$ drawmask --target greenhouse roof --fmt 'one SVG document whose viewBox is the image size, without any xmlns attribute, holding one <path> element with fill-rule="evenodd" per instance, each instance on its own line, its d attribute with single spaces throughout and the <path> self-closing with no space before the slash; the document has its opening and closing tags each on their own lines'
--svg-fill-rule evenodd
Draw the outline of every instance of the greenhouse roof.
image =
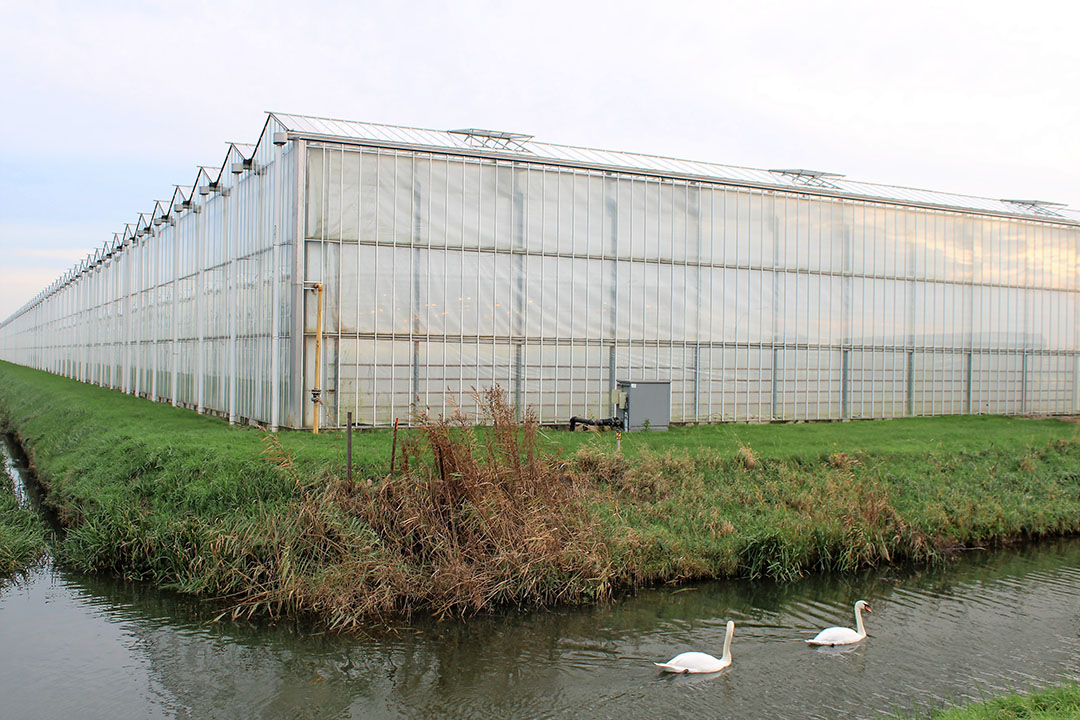
<svg viewBox="0 0 1080 720">
<path fill-rule="evenodd" d="M 271 116 L 293 137 L 456 154 L 485 156 L 630 173 L 651 174 L 711 182 L 932 207 L 1080 222 L 1080 212 L 1069 210 L 1062 204 L 1033 200 L 1013 200 L 995 199 L 849 180 L 841 174 L 801 169 L 758 169 L 627 152 L 603 150 L 541 142 L 526 134 L 474 129 L 444 131 L 271 112 Z"/>
<path fill-rule="evenodd" d="M 1080 212 L 1058 203 L 1032 199 L 994 199 L 848 180 L 843 174 L 805 169 L 757 169 L 644 154 L 604 150 L 540 142 L 529 134 L 477 128 L 458 129 L 445 131 L 271 112 L 255 144 L 230 142 L 222 165 L 197 166 L 194 184 L 175 185 L 169 202 L 157 201 L 150 213 L 142 213 L 120 233 L 43 290 L 11 317 L 19 314 L 142 235 L 154 232 L 154 226 L 170 223 L 171 214 L 198 203 L 198 198 L 216 191 L 226 173 L 240 173 L 253 168 L 253 159 L 265 141 L 280 145 L 293 138 L 391 148 L 545 164 L 609 172 L 635 174 L 897 204 L 1009 216 L 1080 225 Z"/>
</svg>

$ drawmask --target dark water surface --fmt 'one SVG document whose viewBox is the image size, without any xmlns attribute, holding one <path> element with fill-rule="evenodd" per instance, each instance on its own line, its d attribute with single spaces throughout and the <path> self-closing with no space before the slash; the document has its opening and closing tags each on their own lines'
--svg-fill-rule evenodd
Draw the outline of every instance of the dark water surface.
<svg viewBox="0 0 1080 720">
<path fill-rule="evenodd" d="M 317 634 L 291 624 L 272 626 L 212 622 L 212 608 L 139 584 L 76 574 L 50 564 L 0 588 L 0 718 L 618 718 L 872 718 L 1080 677 L 1080 540 L 1063 540 L 1027 545 L 1013 551 L 973 552 L 944 568 L 907 571 L 888 569 L 847 577 L 817 578 L 790 585 L 734 581 L 646 591 L 601 607 L 509 614 L 452 623 L 421 622 L 395 628 L 373 627 L 367 637 Z M 736 621 L 732 668 L 712 676 L 675 676 L 658 672 L 652 665 L 690 648 L 719 655 L 727 619 Z M 859 646 L 816 650 L 802 642 L 823 626 L 853 624 L 851 605 L 862 597 L 875 609 L 866 619 L 870 637 Z"/>
</svg>

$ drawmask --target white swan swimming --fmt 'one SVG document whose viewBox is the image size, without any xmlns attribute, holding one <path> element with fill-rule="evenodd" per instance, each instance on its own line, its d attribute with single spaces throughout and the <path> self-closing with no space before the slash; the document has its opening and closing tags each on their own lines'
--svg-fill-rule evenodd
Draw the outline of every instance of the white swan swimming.
<svg viewBox="0 0 1080 720">
<path fill-rule="evenodd" d="M 667 672 L 680 673 L 714 673 L 730 666 L 732 661 L 730 648 L 734 629 L 734 621 L 727 621 L 726 632 L 722 657 L 718 659 L 708 654 L 699 652 L 687 652 L 679 654 L 666 663 L 653 663 Z"/>
<path fill-rule="evenodd" d="M 860 600 L 855 603 L 854 608 L 856 623 L 856 629 L 841 627 L 832 627 L 824 629 L 813 638 L 805 641 L 811 645 L 824 645 L 831 646 L 857 643 L 865 638 L 867 634 L 864 627 L 862 613 L 864 609 L 870 613 L 874 612 L 864 600 Z"/>
</svg>

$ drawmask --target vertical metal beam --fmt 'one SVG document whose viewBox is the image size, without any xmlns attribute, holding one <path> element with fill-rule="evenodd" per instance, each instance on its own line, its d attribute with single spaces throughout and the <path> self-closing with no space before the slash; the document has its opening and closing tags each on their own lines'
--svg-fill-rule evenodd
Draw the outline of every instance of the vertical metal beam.
<svg viewBox="0 0 1080 720">
<path fill-rule="evenodd" d="M 170 385 L 171 405 L 175 407 L 177 405 L 178 393 L 179 345 L 179 289 L 180 259 L 182 239 L 178 224 L 177 231 L 174 235 L 172 293 L 172 332 L 171 355 L 171 381 Z M 194 213 L 194 200 L 192 200 L 192 210 Z"/>
<path fill-rule="evenodd" d="M 607 404 L 609 417 L 614 417 L 616 413 L 615 393 L 617 385 L 617 355 L 616 348 L 618 340 L 618 285 L 619 281 L 618 242 L 618 202 L 617 197 L 618 189 L 617 180 L 609 177 L 605 182 L 606 197 L 605 202 L 605 210 L 608 222 L 608 242 L 607 255 L 610 259 L 610 273 L 608 295 L 608 314 L 610 341 L 607 363 L 608 367 L 608 393 Z"/>
<path fill-rule="evenodd" d="M 774 346 L 772 352 L 771 394 L 771 419 L 779 419 L 780 415 L 778 404 L 779 360 L 780 358 L 780 349 Z"/>
<path fill-rule="evenodd" d="M 281 263 L 278 231 L 280 200 L 271 193 L 270 205 L 273 222 L 270 233 L 272 278 L 271 279 L 271 316 L 270 359 L 269 365 L 270 375 L 270 420 L 271 432 L 276 432 L 280 426 L 281 386 L 283 382 L 280 367 L 281 341 Z M 260 181 L 258 188 L 259 195 L 265 195 L 266 178 Z M 266 202 L 259 204 L 261 208 L 266 208 Z M 321 288 L 320 290 L 320 313 L 321 311 Z"/>
<path fill-rule="evenodd" d="M 295 224 L 293 242 L 292 296 L 291 361 L 290 391 L 292 396 L 293 413 L 290 425 L 296 428 L 303 428 L 304 386 L 304 259 L 306 245 L 306 177 L 307 173 L 306 152 L 306 141 L 299 139 L 291 140 L 295 169 Z M 280 153 L 275 161 L 279 162 L 283 159 Z"/>
<path fill-rule="evenodd" d="M 1025 350 L 1021 356 L 1021 400 L 1020 409 L 1021 413 L 1027 413 L 1028 405 L 1028 384 L 1029 355 Z"/>
<path fill-rule="evenodd" d="M 842 351 L 841 384 L 841 417 L 845 419 L 850 418 L 850 358 L 851 350 L 845 347 Z"/>
<path fill-rule="evenodd" d="M 914 351 L 910 350 L 907 352 L 906 375 L 906 388 L 905 392 L 906 406 L 906 412 L 907 416 L 914 416 L 914 374 L 915 370 L 914 357 Z"/>
<path fill-rule="evenodd" d="M 419 402 L 421 369 L 420 365 L 421 341 L 420 336 L 424 328 L 420 320 L 421 296 L 421 277 L 420 273 L 421 253 L 421 219 L 420 210 L 422 199 L 420 183 L 415 174 L 415 157 L 413 164 L 414 172 L 412 200 L 413 223 L 411 239 L 412 251 L 412 321 L 409 329 L 413 337 L 412 350 L 412 368 L 410 386 L 410 402 Z"/>
<path fill-rule="evenodd" d="M 965 414 L 972 414 L 972 391 L 973 369 L 973 355 L 970 351 L 965 354 L 965 382 L 964 386 L 965 392 Z"/>
<path fill-rule="evenodd" d="M 208 231 L 207 226 L 210 222 L 209 212 L 202 212 L 196 226 L 195 251 L 194 308 L 197 340 L 195 350 L 197 355 L 196 363 L 194 389 L 195 397 L 195 410 L 198 414 L 203 412 L 203 403 L 205 368 L 205 351 L 204 344 L 205 324 L 204 313 L 205 301 L 203 297 L 205 286 L 205 247 Z M 209 200 L 205 209 L 208 210 L 212 200 Z"/>
</svg>

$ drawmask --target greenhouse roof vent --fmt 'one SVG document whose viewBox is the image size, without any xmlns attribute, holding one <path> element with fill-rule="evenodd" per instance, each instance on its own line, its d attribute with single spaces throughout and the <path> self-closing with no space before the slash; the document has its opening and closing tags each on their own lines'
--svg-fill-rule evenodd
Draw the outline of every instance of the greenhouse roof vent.
<svg viewBox="0 0 1080 720">
<path fill-rule="evenodd" d="M 1033 214 L 1054 217 L 1063 217 L 1057 210 L 1068 206 L 1064 203 L 1049 202 L 1037 200 L 1003 199 L 1000 201 L 1018 206 L 1023 209 Z"/>
<path fill-rule="evenodd" d="M 461 136 L 466 144 L 475 147 L 499 150 L 507 150 L 523 152 L 530 152 L 524 143 L 532 139 L 532 135 L 502 131 L 473 128 L 449 130 L 449 133 Z"/>
<path fill-rule="evenodd" d="M 841 174 L 814 170 L 802 169 L 773 169 L 768 172 L 770 172 L 784 176 L 794 184 L 835 189 L 840 188 L 831 181 L 845 177 Z"/>
</svg>

